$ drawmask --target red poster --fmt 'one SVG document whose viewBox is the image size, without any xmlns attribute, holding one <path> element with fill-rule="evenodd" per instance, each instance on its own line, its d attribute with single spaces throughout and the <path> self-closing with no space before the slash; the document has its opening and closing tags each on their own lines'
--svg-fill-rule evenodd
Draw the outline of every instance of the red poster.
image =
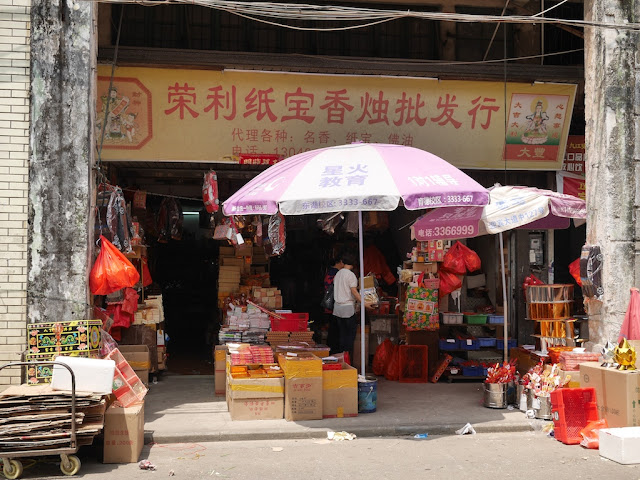
<svg viewBox="0 0 640 480">
<path fill-rule="evenodd" d="M 585 177 L 579 175 L 563 172 L 558 172 L 557 175 L 558 192 L 575 196 L 580 198 L 586 201 L 586 186 Z"/>
</svg>

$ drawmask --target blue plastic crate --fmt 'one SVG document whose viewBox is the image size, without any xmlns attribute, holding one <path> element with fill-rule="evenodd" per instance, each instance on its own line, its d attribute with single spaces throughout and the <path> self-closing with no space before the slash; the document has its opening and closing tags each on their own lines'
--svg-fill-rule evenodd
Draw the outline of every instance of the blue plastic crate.
<svg viewBox="0 0 640 480">
<path fill-rule="evenodd" d="M 445 351 L 458 350 L 459 348 L 459 343 L 457 339 L 440 339 L 439 342 L 439 348 L 441 351 Z"/>
<path fill-rule="evenodd" d="M 476 366 L 463 366 L 462 369 L 463 376 L 472 377 L 481 376 L 482 374 L 482 367 Z"/>
<path fill-rule="evenodd" d="M 481 348 L 480 347 L 478 339 L 461 339 L 457 341 L 459 342 L 459 348 L 463 350 L 478 350 Z"/>
<path fill-rule="evenodd" d="M 496 347 L 497 341 L 495 337 L 480 337 L 479 336 L 478 341 L 480 347 Z"/>
<path fill-rule="evenodd" d="M 517 347 L 517 340 L 515 339 L 508 339 L 508 344 L 507 342 L 508 349 L 509 349 Z M 499 350 L 504 348 L 504 339 L 501 338 L 496 340 L 496 346 Z"/>
<path fill-rule="evenodd" d="M 502 315 L 489 315 L 488 318 L 488 323 L 491 324 L 503 324 L 504 322 L 504 316 Z"/>
</svg>

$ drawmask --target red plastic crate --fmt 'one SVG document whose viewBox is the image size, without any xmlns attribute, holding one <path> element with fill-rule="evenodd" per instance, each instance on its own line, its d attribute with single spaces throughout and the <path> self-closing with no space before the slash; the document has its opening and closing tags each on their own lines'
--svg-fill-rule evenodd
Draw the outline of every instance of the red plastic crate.
<svg viewBox="0 0 640 480">
<path fill-rule="evenodd" d="M 271 331 L 287 331 L 289 332 L 306 331 L 308 328 L 309 313 L 283 313 L 278 315 L 284 318 L 281 319 L 271 317 Z"/>
<path fill-rule="evenodd" d="M 579 444 L 582 439 L 580 432 L 589 422 L 598 420 L 598 414 L 596 400 L 596 393 L 594 388 L 564 388 L 551 392 L 552 413 L 552 417 L 554 424 L 554 434 L 556 439 L 566 444 Z"/>
<path fill-rule="evenodd" d="M 428 373 L 428 348 L 424 345 L 399 345 L 399 364 L 400 370 L 399 381 L 403 383 L 427 383 Z"/>
</svg>

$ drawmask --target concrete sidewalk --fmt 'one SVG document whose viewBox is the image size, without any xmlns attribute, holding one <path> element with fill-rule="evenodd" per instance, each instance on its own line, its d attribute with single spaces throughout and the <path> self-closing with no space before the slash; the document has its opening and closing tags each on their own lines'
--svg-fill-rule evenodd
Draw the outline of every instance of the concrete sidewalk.
<svg viewBox="0 0 640 480">
<path fill-rule="evenodd" d="M 160 378 L 157 384 L 150 386 L 145 405 L 145 442 L 171 443 L 241 440 L 276 439 L 326 438 L 326 431 L 347 431 L 362 437 L 391 436 L 425 433 L 432 435 L 452 434 L 468 422 L 472 424 L 477 432 L 502 432 L 527 431 L 532 429 L 532 423 L 520 410 L 494 409 L 485 408 L 482 404 L 483 399 L 482 382 L 468 383 L 407 384 L 387 381 L 381 377 L 378 381 L 377 411 L 351 418 L 290 422 L 283 420 L 231 421 L 224 397 L 214 397 L 214 379 L 213 375 L 191 376 L 167 375 Z"/>
</svg>

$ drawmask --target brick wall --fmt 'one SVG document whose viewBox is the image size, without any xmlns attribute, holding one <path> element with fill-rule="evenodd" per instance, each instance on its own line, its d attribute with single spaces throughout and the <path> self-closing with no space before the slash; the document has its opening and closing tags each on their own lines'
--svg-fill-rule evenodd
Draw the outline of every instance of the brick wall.
<svg viewBox="0 0 640 480">
<path fill-rule="evenodd" d="M 27 231 L 28 203 L 29 106 L 29 70 L 30 0 L 0 0 L 0 364 L 20 359 L 20 354 L 26 347 Z M 9 384 L 20 383 L 20 369 L 0 370 L 0 392 Z"/>
</svg>

